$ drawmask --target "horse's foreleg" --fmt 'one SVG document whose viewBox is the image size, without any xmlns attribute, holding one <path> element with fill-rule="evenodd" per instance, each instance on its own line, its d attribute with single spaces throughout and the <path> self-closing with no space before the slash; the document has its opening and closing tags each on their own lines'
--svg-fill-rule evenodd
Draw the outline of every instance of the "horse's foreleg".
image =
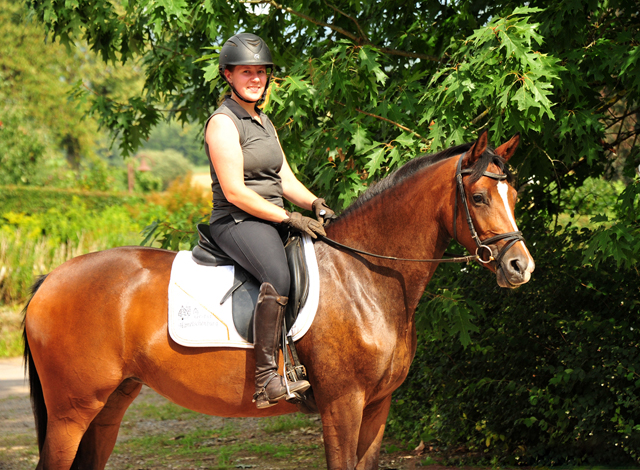
<svg viewBox="0 0 640 470">
<path fill-rule="evenodd" d="M 93 420 L 83 437 L 76 456 L 74 468 L 100 470 L 104 468 L 114 448 L 122 419 L 128 407 L 138 395 L 142 387 L 141 383 L 128 379 L 123 382 L 109 397 L 105 406 Z"/>
<path fill-rule="evenodd" d="M 319 404 L 323 426 L 323 436 L 325 444 L 325 452 L 328 470 L 351 470 L 355 469 L 358 461 L 357 456 L 358 437 L 362 418 L 362 411 L 364 407 L 364 398 L 360 393 L 341 396 L 325 406 Z"/>
<path fill-rule="evenodd" d="M 364 411 L 358 442 L 357 454 L 359 462 L 358 461 L 357 470 L 369 470 L 378 468 L 380 450 L 386 422 L 391 402 L 391 394 L 390 396 L 376 403 L 368 405 Z"/>
</svg>

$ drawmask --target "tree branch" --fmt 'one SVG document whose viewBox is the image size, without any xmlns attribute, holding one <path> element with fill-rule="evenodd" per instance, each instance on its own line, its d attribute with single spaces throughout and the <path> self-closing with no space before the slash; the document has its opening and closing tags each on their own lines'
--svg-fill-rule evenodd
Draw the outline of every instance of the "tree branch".
<svg viewBox="0 0 640 470">
<path fill-rule="evenodd" d="M 278 9 L 299 17 L 304 19 L 314 24 L 328 28 L 347 37 L 360 45 L 369 45 L 377 49 L 381 52 L 391 55 L 395 55 L 432 61 L 439 62 L 441 58 L 434 56 L 418 53 L 397 50 L 378 46 L 364 37 L 364 40 L 358 37 L 352 33 L 342 28 L 335 25 L 318 20 L 284 5 L 279 4 L 274 0 L 239 0 L 240 3 L 261 4 L 268 4 Z M 349 16 L 345 14 L 349 19 Z"/>
<path fill-rule="evenodd" d="M 362 110 L 358 108 L 353 108 L 358 112 L 377 119 L 382 120 L 391 124 L 401 129 L 411 133 L 415 135 L 425 143 L 430 144 L 430 141 L 413 130 L 406 127 L 401 124 L 384 117 L 367 112 Z M 336 103 L 342 106 L 346 107 L 346 105 L 336 100 L 332 100 Z"/>
<path fill-rule="evenodd" d="M 489 112 L 491 108 L 488 108 L 479 115 L 473 119 L 470 123 L 472 125 L 474 125 L 487 115 L 488 115 Z"/>
<path fill-rule="evenodd" d="M 358 21 L 356 19 L 345 13 L 333 5 L 327 2 L 324 3 L 335 11 L 349 19 L 354 22 L 363 39 L 367 42 L 370 42 L 368 38 L 360 26 Z"/>
<path fill-rule="evenodd" d="M 605 131 L 606 130 L 615 125 L 622 122 L 623 121 L 628 117 L 631 115 L 638 113 L 640 111 L 640 107 L 634 109 L 625 111 L 622 116 L 616 116 L 616 115 L 612 113 L 612 123 L 605 127 Z"/>
</svg>

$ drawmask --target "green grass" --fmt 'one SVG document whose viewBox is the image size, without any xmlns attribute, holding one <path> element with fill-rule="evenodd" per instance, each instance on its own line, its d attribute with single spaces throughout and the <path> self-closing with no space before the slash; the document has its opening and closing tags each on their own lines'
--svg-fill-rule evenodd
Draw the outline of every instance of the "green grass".
<svg viewBox="0 0 640 470">
<path fill-rule="evenodd" d="M 197 465 L 202 465 L 205 461 L 207 468 L 225 469 L 230 468 L 238 468 L 238 462 L 245 460 L 249 461 L 256 457 L 263 457 L 270 460 L 277 459 L 285 459 L 289 460 L 308 455 L 313 452 L 319 450 L 319 444 L 301 445 L 255 441 L 251 438 L 245 439 L 237 439 L 238 432 L 225 429 L 219 430 L 200 430 L 191 432 L 182 436 L 174 436 L 167 434 L 130 439 L 116 447 L 113 453 L 132 455 L 136 457 L 130 460 L 144 459 L 146 466 L 168 464 L 174 459 L 184 463 L 186 457 Z"/>
<path fill-rule="evenodd" d="M 22 305 L 17 305 L 9 306 L 0 306 L 0 358 L 8 358 L 21 356 L 23 351 L 22 334 L 22 316 L 21 311 Z"/>
<path fill-rule="evenodd" d="M 267 434 L 289 432 L 293 430 L 315 426 L 317 419 L 311 418 L 305 415 L 297 413 L 297 414 L 280 416 L 269 418 L 265 418 L 262 428 Z"/>
<path fill-rule="evenodd" d="M 199 413 L 189 410 L 169 402 L 169 403 L 158 405 L 150 403 L 143 403 L 135 407 L 132 411 L 134 413 L 145 419 L 153 419 L 162 421 L 171 420 L 185 420 L 201 416 Z"/>
<path fill-rule="evenodd" d="M 30 446 L 35 443 L 35 437 L 30 434 L 19 434 L 15 435 L 11 435 L 0 437 L 0 448 L 9 447 Z"/>
<path fill-rule="evenodd" d="M 0 358 L 6 358 L 17 357 L 22 354 L 23 348 L 22 332 L 19 330 L 10 329 L 6 330 L 4 327 L 0 327 Z"/>
</svg>

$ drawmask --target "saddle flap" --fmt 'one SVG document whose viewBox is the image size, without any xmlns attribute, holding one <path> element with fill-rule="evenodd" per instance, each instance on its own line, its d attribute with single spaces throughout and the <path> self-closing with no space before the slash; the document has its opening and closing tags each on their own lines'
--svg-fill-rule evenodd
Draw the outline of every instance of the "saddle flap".
<svg viewBox="0 0 640 470">
<path fill-rule="evenodd" d="M 197 228 L 199 240 L 197 246 L 192 249 L 192 259 L 198 264 L 208 266 L 234 265 L 235 278 L 233 286 L 223 298 L 222 302 L 227 301 L 228 297 L 232 298 L 233 321 L 240 336 L 248 341 L 253 343 L 253 315 L 260 287 L 258 281 L 232 260 L 216 243 L 212 238 L 207 224 L 198 224 Z M 285 251 L 289 268 L 291 281 L 288 304 L 285 313 L 286 326 L 288 330 L 293 326 L 300 310 L 306 302 L 309 290 L 309 275 L 307 268 L 302 238 L 298 235 L 291 235 L 285 245 Z"/>
<path fill-rule="evenodd" d="M 291 281 L 290 285 L 289 300 L 285 314 L 286 325 L 288 330 L 292 327 L 297 317 L 299 310 L 303 307 L 306 302 L 309 290 L 309 275 L 306 262 L 302 238 L 298 235 L 291 235 L 285 246 L 285 250 L 289 267 Z"/>
<path fill-rule="evenodd" d="M 232 315 L 234 324 L 239 335 L 247 341 L 253 344 L 253 322 L 254 312 L 260 290 L 260 286 L 257 280 L 243 269 L 236 264 L 234 268 L 234 285 L 230 293 L 232 298 Z"/>
<path fill-rule="evenodd" d="M 259 282 L 252 276 L 235 263 L 235 278 L 233 288 L 223 297 L 225 301 L 230 294 L 232 301 L 232 312 L 234 324 L 238 333 L 249 342 L 253 342 L 253 317 L 260 288 Z M 289 298 L 285 313 L 285 317 L 287 332 L 292 327 L 307 299 L 309 290 L 309 275 L 307 268 L 302 239 L 298 236 L 291 236 L 285 246 L 285 250 L 289 267 L 291 280 Z"/>
</svg>

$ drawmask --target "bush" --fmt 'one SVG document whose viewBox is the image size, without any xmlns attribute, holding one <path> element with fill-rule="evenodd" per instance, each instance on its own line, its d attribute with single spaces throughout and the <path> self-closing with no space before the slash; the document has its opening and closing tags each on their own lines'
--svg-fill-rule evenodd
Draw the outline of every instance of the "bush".
<svg viewBox="0 0 640 470">
<path fill-rule="evenodd" d="M 19 111 L 5 108 L 2 114 L 2 120 L 0 124 L 0 184 L 22 184 L 29 183 L 34 176 L 47 148 L 47 139 L 42 132 L 36 129 L 32 122 L 25 121 L 24 116 Z M 0 92 L 0 98 L 4 97 Z"/>
<path fill-rule="evenodd" d="M 173 181 L 165 193 L 151 194 L 145 198 L 120 194 L 20 187 L 3 187 L 0 193 L 0 242 L 0 303 L 11 303 L 25 300 L 36 276 L 50 271 L 67 260 L 85 253 L 125 245 L 138 245 L 142 240 L 141 229 L 155 221 L 156 232 L 146 241 L 150 246 L 158 236 L 155 245 L 176 249 L 190 249 L 196 238 L 195 227 L 197 223 L 208 219 L 211 207 L 209 196 L 204 194 L 201 189 L 191 187 L 191 175 Z M 177 235 L 183 243 L 175 242 L 164 244 L 163 230 Z"/>
<path fill-rule="evenodd" d="M 389 427 L 396 436 L 432 442 L 445 451 L 461 446 L 510 464 L 564 464 L 597 463 L 610 465 L 640 463 L 640 358 L 640 298 L 638 273 L 634 269 L 624 270 L 603 262 L 597 270 L 583 265 L 581 247 L 591 234 L 588 230 L 567 229 L 562 234 L 548 233 L 528 242 L 534 251 L 537 268 L 532 282 L 511 292 L 498 288 L 493 275 L 474 266 L 466 268 L 440 267 L 439 276 L 429 287 L 428 297 L 441 294 L 439 287 L 457 285 L 461 296 L 482 305 L 484 313 L 475 320 L 478 330 L 471 345 L 465 348 L 457 339 L 447 341 L 436 339 L 429 329 L 421 329 L 417 354 L 408 379 L 395 394 Z M 430 324 L 429 312 L 421 312 L 418 321 L 424 325 Z"/>
<path fill-rule="evenodd" d="M 28 297 L 29 289 L 37 276 L 48 272 L 69 259 L 91 251 L 103 250 L 117 246 L 138 244 L 140 240 L 140 231 L 148 221 L 137 221 L 133 219 L 129 208 L 121 204 L 115 204 L 99 209 L 89 209 L 81 195 L 66 192 L 57 194 L 66 194 L 67 198 L 63 204 L 46 208 L 39 207 L 30 213 L 8 211 L 0 214 L 0 303 L 22 302 Z M 91 197 L 87 197 L 88 201 L 96 201 Z M 33 194 L 27 191 L 22 194 Z"/>
<path fill-rule="evenodd" d="M 145 158 L 147 164 L 151 167 L 150 174 L 159 178 L 162 182 L 162 189 L 166 190 L 171 182 L 180 177 L 184 177 L 191 169 L 191 165 L 187 159 L 180 153 L 172 149 L 161 151 L 146 150 L 139 153 L 135 158 Z"/>
<path fill-rule="evenodd" d="M 172 182 L 167 191 L 163 193 L 150 194 L 147 198 L 149 204 L 143 217 L 154 222 L 145 228 L 145 240 L 141 243 L 149 245 L 155 244 L 165 248 L 176 250 L 183 249 L 190 250 L 197 242 L 196 224 L 208 221 L 211 210 L 211 196 L 191 184 L 191 174 L 189 173 L 182 178 L 178 178 Z"/>
</svg>

